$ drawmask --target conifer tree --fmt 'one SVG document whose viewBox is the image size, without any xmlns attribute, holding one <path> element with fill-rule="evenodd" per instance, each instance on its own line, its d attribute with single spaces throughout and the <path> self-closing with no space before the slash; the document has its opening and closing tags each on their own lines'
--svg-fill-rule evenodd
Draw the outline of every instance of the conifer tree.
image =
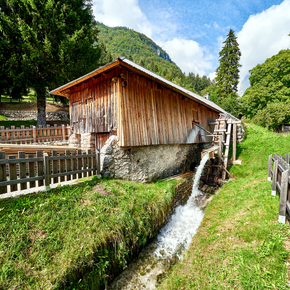
<svg viewBox="0 0 290 290">
<path fill-rule="evenodd" d="M 237 98 L 237 86 L 239 82 L 239 67 L 242 67 L 239 63 L 240 58 L 241 54 L 237 40 L 237 38 L 234 33 L 234 31 L 230 29 L 226 39 L 223 43 L 225 44 L 219 54 L 219 60 L 220 64 L 216 71 L 217 76 L 215 77 L 217 88 L 217 94 L 220 105 L 228 98 L 235 99 Z"/>
<path fill-rule="evenodd" d="M 100 56 L 100 52 L 97 43 L 98 40 L 97 35 L 98 31 L 96 25 L 92 12 L 92 4 L 90 0 L 11 0 L 0 0 L 0 58 L 1 62 L 0 69 L 0 76 L 7 76 L 8 80 L 13 79 L 13 85 L 18 84 L 25 81 L 26 86 L 35 90 L 37 97 L 38 118 L 37 123 L 40 125 L 46 125 L 46 98 L 48 91 L 68 81 L 78 77 L 96 68 Z M 6 52 L 2 54 L 4 45 L 6 48 Z M 4 83 L 6 87 L 10 84 Z"/>
</svg>

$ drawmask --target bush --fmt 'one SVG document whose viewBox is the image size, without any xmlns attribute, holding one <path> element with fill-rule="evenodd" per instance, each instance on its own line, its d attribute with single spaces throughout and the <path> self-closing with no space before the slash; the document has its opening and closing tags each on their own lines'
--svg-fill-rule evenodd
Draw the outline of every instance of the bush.
<svg viewBox="0 0 290 290">
<path fill-rule="evenodd" d="M 253 117 L 252 121 L 257 124 L 267 128 L 270 129 L 279 130 L 281 127 L 282 123 L 290 123 L 290 103 L 278 102 L 268 103 L 267 107 L 261 110 Z"/>
</svg>

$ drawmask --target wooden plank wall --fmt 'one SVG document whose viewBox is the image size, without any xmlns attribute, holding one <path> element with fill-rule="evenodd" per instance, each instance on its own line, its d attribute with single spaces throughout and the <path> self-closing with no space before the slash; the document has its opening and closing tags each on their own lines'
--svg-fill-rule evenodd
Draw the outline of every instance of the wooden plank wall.
<svg viewBox="0 0 290 290">
<path fill-rule="evenodd" d="M 192 121 L 194 120 L 199 121 L 202 127 L 213 132 L 213 127 L 207 125 L 219 117 L 218 113 L 198 103 L 168 89 L 159 85 L 155 82 L 122 68 L 122 72 L 127 76 L 127 86 L 121 86 L 121 80 L 119 80 L 120 97 L 119 98 L 120 105 L 119 109 L 118 132 L 118 136 L 120 140 L 121 146 L 137 146 L 167 144 L 184 144 L 189 142 L 188 137 L 193 128 Z M 208 135 L 204 131 L 197 129 L 194 131 L 201 133 L 195 137 L 195 143 L 210 142 L 212 138 L 199 135 Z"/>
<path fill-rule="evenodd" d="M 120 141 L 120 146 L 137 146 L 167 144 L 183 144 L 192 142 L 193 138 L 195 143 L 206 142 L 210 142 L 212 137 L 200 136 L 208 134 L 191 124 L 193 120 L 199 121 L 204 128 L 213 132 L 213 126 L 211 129 L 208 124 L 218 118 L 218 113 L 162 86 L 153 81 L 141 76 L 122 67 L 118 67 L 105 75 L 98 77 L 71 89 L 70 106 L 71 125 L 73 132 L 78 134 L 85 133 L 109 133 L 116 130 Z M 110 135 L 106 134 L 98 141 L 103 144 Z M 126 78 L 126 86 L 121 85 L 124 79 L 120 78 L 121 72 Z M 188 137 L 193 129 L 196 134 L 189 141 Z M 118 77 L 117 82 L 112 80 L 113 77 Z"/>
<path fill-rule="evenodd" d="M 112 77 L 120 74 L 119 70 L 117 67 L 116 69 L 95 79 L 91 79 L 89 82 L 80 84 L 78 87 L 74 87 L 71 89 L 70 104 L 70 114 L 71 126 L 73 129 L 73 133 L 77 134 L 95 132 L 105 133 L 117 128 L 117 83 L 112 81 Z"/>
</svg>

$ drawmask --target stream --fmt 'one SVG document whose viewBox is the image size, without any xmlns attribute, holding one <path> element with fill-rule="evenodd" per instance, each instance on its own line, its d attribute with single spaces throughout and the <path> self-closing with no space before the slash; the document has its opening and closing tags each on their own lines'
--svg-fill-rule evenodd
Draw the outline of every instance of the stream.
<svg viewBox="0 0 290 290">
<path fill-rule="evenodd" d="M 193 237 L 196 233 L 199 226 L 203 218 L 203 211 L 196 205 L 195 200 L 201 193 L 198 189 L 200 178 L 204 167 L 208 158 L 208 154 L 206 154 L 201 161 L 199 166 L 196 171 L 193 184 L 192 193 L 185 205 L 178 206 L 168 223 L 162 228 L 156 238 L 140 253 L 138 257 L 129 264 L 128 268 L 121 273 L 110 285 L 108 289 L 117 290 L 131 290 L 136 289 L 141 290 L 150 290 L 155 289 L 157 285 L 175 263 L 181 259 L 184 251 L 188 249 Z"/>
</svg>

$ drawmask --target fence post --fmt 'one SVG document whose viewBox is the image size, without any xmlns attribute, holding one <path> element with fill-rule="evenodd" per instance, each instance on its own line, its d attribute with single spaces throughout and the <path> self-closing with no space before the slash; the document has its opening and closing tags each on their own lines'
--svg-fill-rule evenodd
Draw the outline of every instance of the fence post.
<svg viewBox="0 0 290 290">
<path fill-rule="evenodd" d="M 289 169 L 288 169 L 282 172 L 281 183 L 280 202 L 279 211 L 278 221 L 285 224 L 286 220 L 286 205 L 288 189 L 288 185 Z"/>
<path fill-rule="evenodd" d="M 6 164 L 1 164 L 0 167 L 0 181 L 5 181 L 7 180 L 6 173 Z M 0 194 L 7 193 L 7 186 L 3 186 L 1 187 L 0 188 Z M 3 159 L 5 159 L 5 152 L 0 152 L 0 160 Z"/>
<path fill-rule="evenodd" d="M 48 157 L 49 157 L 48 153 L 44 153 L 43 156 L 44 156 L 44 160 L 45 176 L 45 190 L 47 193 L 50 189 L 50 163 Z"/>
<path fill-rule="evenodd" d="M 268 181 L 271 181 L 271 173 L 272 159 L 272 155 L 273 154 L 269 155 L 268 160 Z"/>
<path fill-rule="evenodd" d="M 63 140 L 64 142 L 66 138 L 65 137 L 65 126 L 66 125 L 62 124 L 62 132 Z"/>
<path fill-rule="evenodd" d="M 33 126 L 33 142 L 36 143 L 37 141 L 37 135 L 36 137 L 37 133 L 36 126 Z"/>
<path fill-rule="evenodd" d="M 285 153 L 285 160 L 287 163 L 288 165 L 289 163 L 289 153 Z"/>
<path fill-rule="evenodd" d="M 278 164 L 278 160 L 275 160 L 274 162 L 273 169 L 273 173 L 272 186 L 272 190 L 271 194 L 272 196 L 276 196 L 276 184 L 277 180 Z"/>
</svg>

